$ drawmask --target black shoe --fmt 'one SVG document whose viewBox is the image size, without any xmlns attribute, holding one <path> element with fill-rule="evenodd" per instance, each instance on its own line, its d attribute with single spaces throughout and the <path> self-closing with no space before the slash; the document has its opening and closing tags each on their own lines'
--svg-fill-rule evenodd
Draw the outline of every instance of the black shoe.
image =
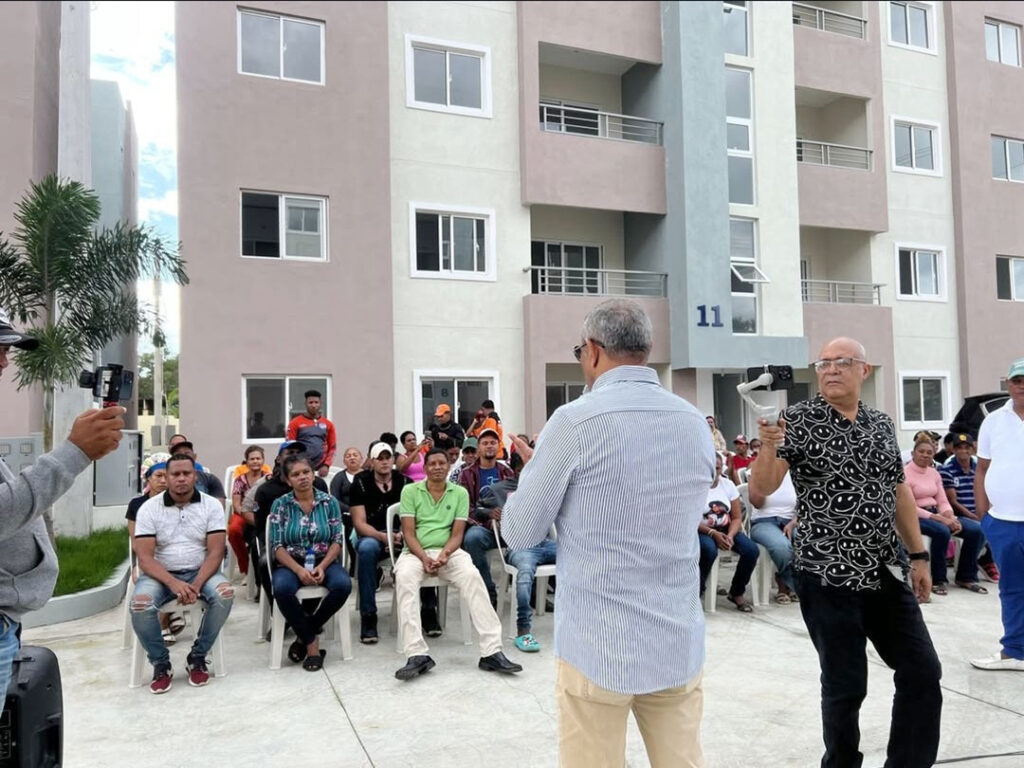
<svg viewBox="0 0 1024 768">
<path fill-rule="evenodd" d="M 517 673 L 522 671 L 522 666 L 512 662 L 500 651 L 486 657 L 481 657 L 478 663 L 478 667 L 483 670 L 511 674 Z"/>
<path fill-rule="evenodd" d="M 361 623 L 360 642 L 364 644 L 376 644 L 379 638 L 377 628 L 377 613 L 370 614 L 361 614 Z"/>
<path fill-rule="evenodd" d="M 421 622 L 425 636 L 433 638 L 440 637 L 444 631 L 440 625 L 436 610 L 429 609 L 421 611 Z"/>
<path fill-rule="evenodd" d="M 407 681 L 412 679 L 428 671 L 436 666 L 434 660 L 428 655 L 417 655 L 409 658 L 405 666 L 395 672 L 395 677 L 400 680 Z"/>
</svg>

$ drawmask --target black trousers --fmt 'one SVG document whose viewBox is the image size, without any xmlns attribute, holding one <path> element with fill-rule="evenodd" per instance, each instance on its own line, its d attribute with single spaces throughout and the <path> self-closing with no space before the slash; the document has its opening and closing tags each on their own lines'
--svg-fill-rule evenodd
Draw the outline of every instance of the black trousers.
<svg viewBox="0 0 1024 768">
<path fill-rule="evenodd" d="M 859 711 L 867 690 L 866 640 L 870 640 L 885 663 L 894 671 L 895 692 L 885 768 L 925 768 L 935 763 L 939 739 L 942 696 L 940 687 L 941 667 L 919 607 L 910 587 L 882 568 L 882 589 L 859 591 L 823 586 L 818 578 L 797 570 L 795 584 L 804 621 L 819 657 L 821 671 L 822 721 L 825 754 L 821 761 L 822 768 L 860 768 L 863 756 L 859 750 Z"/>
</svg>

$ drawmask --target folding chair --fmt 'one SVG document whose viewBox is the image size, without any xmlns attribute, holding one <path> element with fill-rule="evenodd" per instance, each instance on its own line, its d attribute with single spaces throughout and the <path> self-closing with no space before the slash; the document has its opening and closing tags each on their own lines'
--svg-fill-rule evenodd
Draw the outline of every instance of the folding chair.
<svg viewBox="0 0 1024 768">
<path fill-rule="evenodd" d="M 510 632 L 517 628 L 517 610 L 518 606 L 515 583 L 518 572 L 516 567 L 507 562 L 505 549 L 500 546 L 500 523 L 495 520 L 495 535 L 499 543 L 498 550 L 505 577 L 498 592 L 498 602 L 497 611 L 499 619 L 503 610 L 504 599 L 509 599 Z M 536 610 L 536 615 L 543 615 L 547 598 L 547 587 L 549 578 L 556 575 L 556 564 L 542 564 L 537 567 L 535 578 Z M 553 524 L 549 533 L 550 538 L 557 541 L 557 532 Z"/>
</svg>

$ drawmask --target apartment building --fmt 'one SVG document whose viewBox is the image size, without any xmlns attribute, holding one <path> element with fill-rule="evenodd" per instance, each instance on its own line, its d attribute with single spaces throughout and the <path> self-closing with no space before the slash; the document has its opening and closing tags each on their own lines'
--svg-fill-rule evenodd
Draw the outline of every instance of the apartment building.
<svg viewBox="0 0 1024 768">
<path fill-rule="evenodd" d="M 214 467 L 236 460 L 247 442 L 277 443 L 307 388 L 320 388 L 343 443 L 363 447 L 382 431 L 423 430 L 438 403 L 449 403 L 465 424 L 484 397 L 493 399 L 507 429 L 537 431 L 555 407 L 581 394 L 583 383 L 571 352 L 584 314 L 607 296 L 633 296 L 647 308 L 656 329 L 651 361 L 666 386 L 718 416 L 727 433 L 753 429 L 734 391 L 748 367 L 778 362 L 798 367 L 796 399 L 815 391 L 807 364 L 827 338 L 846 333 L 865 340 L 874 369 L 864 400 L 892 414 L 905 439 L 919 427 L 944 427 L 964 395 L 994 389 L 1024 293 L 1023 249 L 1010 211 L 1024 126 L 1008 98 L 1002 115 L 979 105 L 999 92 L 972 88 L 970 107 L 957 94 L 957 83 L 988 77 L 992 86 L 1019 75 L 1019 3 L 956 5 L 909 2 L 726 2 L 181 3 L 177 5 L 180 233 L 190 258 L 191 285 L 183 292 L 182 426 Z M 1003 180 L 984 175 L 999 141 L 1006 159 Z M 985 59 L 985 34 L 994 34 L 996 62 Z M 994 207 L 1003 211 L 996 228 L 984 226 Z M 979 135 L 993 152 L 976 157 Z"/>
</svg>

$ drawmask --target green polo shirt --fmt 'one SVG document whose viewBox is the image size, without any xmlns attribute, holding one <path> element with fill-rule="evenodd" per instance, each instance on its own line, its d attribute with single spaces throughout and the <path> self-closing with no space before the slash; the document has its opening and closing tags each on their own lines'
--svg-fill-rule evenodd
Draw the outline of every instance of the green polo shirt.
<svg viewBox="0 0 1024 768">
<path fill-rule="evenodd" d="M 414 517 L 417 539 L 424 550 L 442 548 L 450 537 L 454 520 L 467 520 L 469 508 L 469 495 L 464 487 L 450 482 L 446 482 L 446 489 L 440 500 L 436 504 L 424 481 L 406 485 L 402 490 L 400 502 L 400 517 Z"/>
</svg>

